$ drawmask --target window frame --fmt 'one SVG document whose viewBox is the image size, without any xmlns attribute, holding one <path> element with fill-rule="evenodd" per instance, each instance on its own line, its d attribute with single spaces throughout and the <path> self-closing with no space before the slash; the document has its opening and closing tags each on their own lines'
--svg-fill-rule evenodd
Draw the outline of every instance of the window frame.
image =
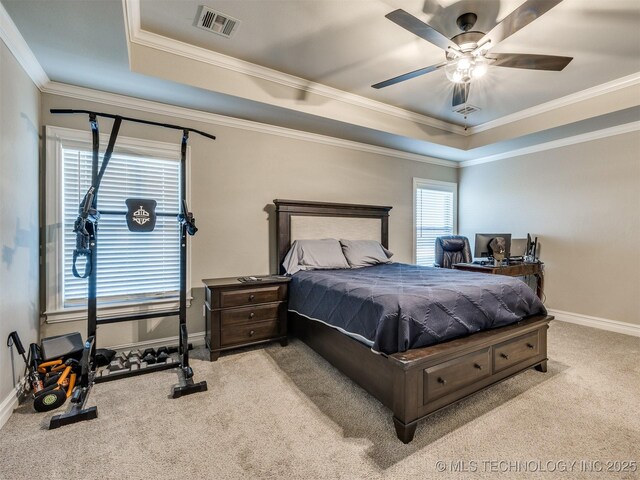
<svg viewBox="0 0 640 480">
<path fill-rule="evenodd" d="M 45 129 L 46 140 L 45 147 L 45 176 L 43 196 L 44 200 L 44 245 L 42 246 L 44 267 L 43 298 L 44 302 L 42 315 L 46 323 L 56 323 L 86 320 L 86 306 L 78 307 L 65 307 L 63 295 L 64 275 L 64 231 L 63 227 L 64 209 L 62 196 L 63 186 L 63 147 L 92 150 L 92 135 L 90 130 L 79 130 L 47 125 Z M 136 138 L 119 135 L 114 149 L 115 153 L 129 154 L 180 161 L 181 147 L 179 143 L 169 143 Z M 103 317 L 124 315 L 138 313 L 150 313 L 176 310 L 179 306 L 179 294 L 174 298 L 116 303 L 101 306 L 99 301 L 98 308 Z M 190 163 L 191 153 L 188 145 L 186 155 L 186 186 L 187 202 L 190 206 Z M 109 135 L 100 133 L 100 152 L 104 153 L 108 143 Z M 191 302 L 191 279 L 187 275 L 187 307 Z M 191 271 L 191 242 L 187 244 L 187 269 Z"/>
<path fill-rule="evenodd" d="M 458 182 L 452 182 L 442 181 L 413 177 L 413 201 L 412 205 L 413 243 L 412 260 L 413 264 L 417 264 L 417 223 L 416 219 L 417 211 L 417 207 L 416 203 L 417 197 L 417 189 L 421 188 L 439 191 L 449 192 L 453 194 L 453 200 L 452 204 L 453 214 L 453 234 L 457 236 L 458 228 L 458 202 L 457 198 L 458 194 Z"/>
</svg>

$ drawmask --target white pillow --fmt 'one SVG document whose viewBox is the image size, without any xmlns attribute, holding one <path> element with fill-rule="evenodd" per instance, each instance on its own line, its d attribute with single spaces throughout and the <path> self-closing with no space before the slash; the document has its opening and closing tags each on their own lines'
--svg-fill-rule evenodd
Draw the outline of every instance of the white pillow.
<svg viewBox="0 0 640 480">
<path fill-rule="evenodd" d="M 342 251 L 352 269 L 379 264 L 393 263 L 389 258 L 394 254 L 386 249 L 378 242 L 374 240 L 352 240 L 340 239 Z"/>
<path fill-rule="evenodd" d="M 344 255 L 340 243 L 335 239 L 321 239 L 319 240 L 298 240 L 294 241 L 283 262 L 283 266 L 288 274 L 293 274 L 300 270 L 327 269 L 346 269 L 351 268 Z"/>
</svg>

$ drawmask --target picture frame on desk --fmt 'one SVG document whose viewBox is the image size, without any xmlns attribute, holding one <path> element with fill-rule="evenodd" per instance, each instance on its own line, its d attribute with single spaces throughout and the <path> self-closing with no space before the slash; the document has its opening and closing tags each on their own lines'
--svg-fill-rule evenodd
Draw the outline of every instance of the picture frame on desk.
<svg viewBox="0 0 640 480">
<path fill-rule="evenodd" d="M 528 232 L 527 237 L 527 245 L 524 258 L 525 263 L 537 263 L 538 243 L 538 239 L 537 235 L 533 241 L 531 236 Z"/>
</svg>

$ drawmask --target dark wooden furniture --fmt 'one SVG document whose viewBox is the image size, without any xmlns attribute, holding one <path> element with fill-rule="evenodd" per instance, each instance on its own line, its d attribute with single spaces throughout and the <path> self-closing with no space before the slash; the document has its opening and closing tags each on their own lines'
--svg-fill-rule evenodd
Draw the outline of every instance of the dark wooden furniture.
<svg viewBox="0 0 640 480">
<path fill-rule="evenodd" d="M 206 313 L 205 340 L 210 353 L 210 361 L 218 360 L 221 351 L 277 340 L 285 347 L 287 343 L 287 316 L 288 284 L 291 278 L 272 276 L 260 277 L 261 281 L 243 283 L 236 278 L 205 279 L 205 303 Z"/>
<path fill-rule="evenodd" d="M 478 333 L 432 346 L 389 355 L 375 354 L 365 345 L 320 322 L 289 312 L 289 323 L 293 333 L 337 368 L 392 410 L 397 437 L 406 444 L 412 440 L 418 422 L 432 413 L 491 385 L 532 367 L 545 373 L 547 366 L 547 347 L 546 334 L 551 316 L 534 316 L 513 325 Z M 380 238 L 383 245 L 388 248 L 388 218 L 390 207 L 384 207 L 282 200 L 273 200 L 276 206 L 278 263 L 281 264 L 291 244 L 291 218 L 295 215 L 333 217 L 374 217 L 380 220 Z"/>
<path fill-rule="evenodd" d="M 536 278 L 536 294 L 542 301 L 544 293 L 544 263 L 520 263 L 501 266 L 484 265 L 468 263 L 453 264 L 453 268 L 466 271 L 511 276 L 521 276 L 534 275 Z"/>
</svg>

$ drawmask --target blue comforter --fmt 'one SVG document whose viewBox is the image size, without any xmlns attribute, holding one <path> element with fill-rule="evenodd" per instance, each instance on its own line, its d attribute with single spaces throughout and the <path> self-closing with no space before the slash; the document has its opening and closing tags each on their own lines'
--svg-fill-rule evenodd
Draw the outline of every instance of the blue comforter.
<svg viewBox="0 0 640 480">
<path fill-rule="evenodd" d="M 395 263 L 356 269 L 301 271 L 293 275 L 290 287 L 289 310 L 330 325 L 370 346 L 374 351 L 390 354 L 430 345 L 483 330 L 500 327 L 517 322 L 529 316 L 547 314 L 544 305 L 525 283 L 513 277 Z"/>
</svg>

